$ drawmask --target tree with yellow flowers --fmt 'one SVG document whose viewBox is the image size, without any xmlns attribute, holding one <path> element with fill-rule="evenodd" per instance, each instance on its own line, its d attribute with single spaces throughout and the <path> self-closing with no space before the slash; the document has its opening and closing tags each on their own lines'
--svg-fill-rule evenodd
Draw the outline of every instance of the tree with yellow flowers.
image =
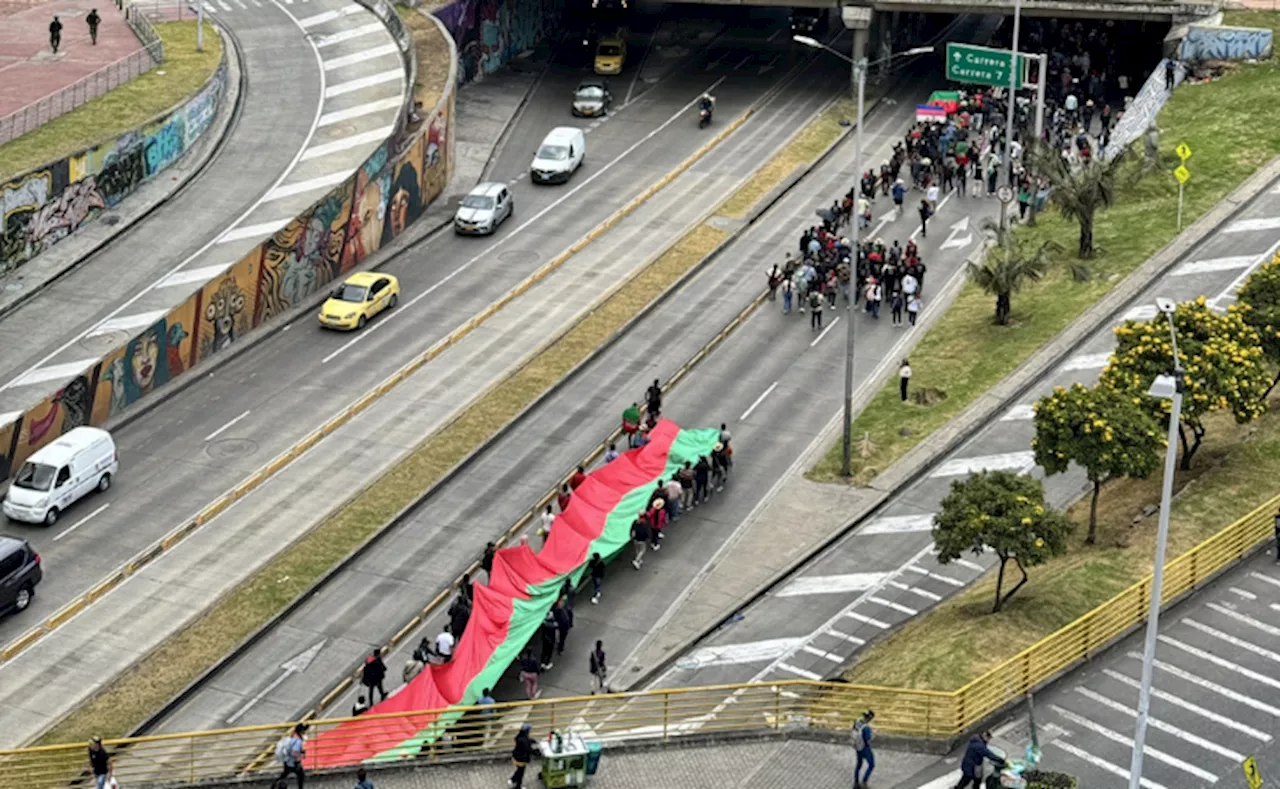
<svg viewBox="0 0 1280 789">
<path fill-rule="evenodd" d="M 1183 399 L 1179 432 L 1182 451 L 1181 469 L 1188 469 L 1205 436 L 1204 417 L 1215 410 L 1229 410 L 1240 425 L 1254 420 L 1266 409 L 1263 394 L 1267 391 L 1270 377 L 1264 368 L 1264 352 L 1257 332 L 1242 319 L 1241 311 L 1233 307 L 1223 314 L 1210 309 L 1202 296 L 1198 300 L 1179 304 L 1173 317 L 1183 371 Z M 1172 402 L 1146 394 L 1156 375 L 1173 373 L 1172 350 L 1166 316 L 1160 315 L 1148 322 L 1127 321 L 1115 329 L 1118 347 L 1100 377 L 1100 386 L 1127 395 L 1135 405 L 1148 410 L 1159 424 L 1167 424 Z"/>
<path fill-rule="evenodd" d="M 1252 273 L 1239 290 L 1237 296 L 1243 320 L 1258 333 L 1265 357 L 1279 369 L 1263 396 L 1265 398 L 1280 380 L 1280 252 L 1273 259 Z"/>
<path fill-rule="evenodd" d="M 1035 437 L 1032 443 L 1036 461 L 1049 475 L 1066 472 L 1072 462 L 1084 469 L 1092 487 L 1087 544 L 1094 544 L 1096 539 L 1097 507 L 1101 488 L 1106 482 L 1118 477 L 1145 478 L 1158 468 L 1164 441 L 1151 415 L 1126 395 L 1100 385 L 1090 389 L 1077 383 L 1069 388 L 1059 387 L 1035 404 Z"/>
<path fill-rule="evenodd" d="M 967 551 L 980 555 L 989 547 L 1000 561 L 992 613 L 1000 612 L 1007 601 L 1028 582 L 1027 567 L 1041 564 L 1051 557 L 1064 554 L 1072 524 L 1064 515 L 1045 506 L 1043 486 L 1038 480 L 1006 471 L 983 471 L 953 482 L 950 493 L 945 497 L 935 518 L 932 532 L 940 563 L 944 565 L 960 558 Z M 1011 560 L 1023 576 L 1007 593 L 1003 591 L 1006 569 Z"/>
</svg>

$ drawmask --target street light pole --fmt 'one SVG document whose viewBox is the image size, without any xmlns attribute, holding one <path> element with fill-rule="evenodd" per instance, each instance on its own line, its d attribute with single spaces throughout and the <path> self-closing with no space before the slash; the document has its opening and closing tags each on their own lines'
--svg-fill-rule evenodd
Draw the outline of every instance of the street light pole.
<svg viewBox="0 0 1280 789">
<path fill-rule="evenodd" d="M 1021 0 L 1015 0 L 1014 9 L 1014 21 L 1010 70 L 1009 93 L 1007 103 L 1007 111 L 1005 145 L 1005 165 L 1006 175 L 1005 182 L 1013 189 L 1013 166 L 1012 147 L 1016 106 L 1016 95 L 1020 60 L 1018 52 L 1019 43 Z M 1001 201 L 1000 225 L 1002 229 L 1007 229 L 1008 203 Z M 1041 81 L 1045 78 L 1042 74 Z"/>
<path fill-rule="evenodd" d="M 852 307 L 852 295 L 846 297 L 847 315 L 844 386 L 842 464 L 842 476 L 848 478 L 852 476 L 852 405 L 855 335 L 855 324 Z M 852 64 L 856 96 L 855 159 L 855 183 L 860 183 L 863 171 L 863 113 L 867 62 L 864 57 Z M 861 228 L 859 224 L 860 217 L 855 216 L 853 220 L 853 267 L 856 272 L 861 246 Z M 850 287 L 856 287 L 856 278 L 851 270 L 850 275 Z M 858 198 L 856 196 L 852 213 L 856 215 Z"/>
<path fill-rule="evenodd" d="M 1131 762 L 1129 785 L 1130 789 L 1140 789 L 1142 774 L 1146 732 L 1148 725 L 1151 689 L 1157 640 L 1165 558 L 1168 537 L 1171 501 L 1177 451 L 1178 432 L 1182 404 L 1184 371 L 1181 367 L 1176 344 L 1176 330 L 1173 320 L 1174 304 L 1167 299 L 1157 299 L 1158 308 L 1167 316 L 1172 338 L 1173 374 L 1157 376 L 1149 394 L 1172 399 L 1168 430 L 1155 557 L 1150 595 L 1149 612 L 1146 630 L 1137 718 Z"/>
</svg>

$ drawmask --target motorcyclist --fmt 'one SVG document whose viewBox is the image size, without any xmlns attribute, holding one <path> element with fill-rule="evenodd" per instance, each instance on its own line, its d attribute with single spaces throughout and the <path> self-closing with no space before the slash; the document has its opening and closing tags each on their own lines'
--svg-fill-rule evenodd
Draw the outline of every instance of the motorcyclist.
<svg viewBox="0 0 1280 789">
<path fill-rule="evenodd" d="M 708 93 L 704 92 L 699 99 L 698 104 L 700 112 L 706 112 L 709 118 L 713 113 L 715 102 L 715 97 Z"/>
</svg>

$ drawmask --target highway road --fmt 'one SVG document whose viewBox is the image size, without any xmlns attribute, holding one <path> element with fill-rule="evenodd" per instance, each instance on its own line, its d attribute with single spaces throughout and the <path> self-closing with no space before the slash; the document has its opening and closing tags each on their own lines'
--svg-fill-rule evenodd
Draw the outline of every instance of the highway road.
<svg viewBox="0 0 1280 789">
<path fill-rule="evenodd" d="M 14 529 L 35 542 L 46 558 L 47 577 L 31 610 L 0 625 L 0 635 L 6 642 L 92 584 L 280 452 L 492 301 L 698 148 L 716 131 L 699 131 L 688 105 L 703 90 L 716 84 L 718 124 L 726 124 L 787 74 L 787 70 L 734 70 L 746 55 L 792 58 L 791 49 L 769 40 L 772 32 L 752 27 L 727 31 L 718 41 L 590 133 L 587 164 L 567 187 L 535 189 L 520 179 L 529 161 L 513 142 L 541 139 L 537 113 L 526 112 L 493 174 L 514 183 L 517 218 L 490 240 L 439 235 L 386 267 L 403 281 L 404 299 L 398 309 L 355 336 L 322 333 L 309 318 L 278 332 L 118 433 L 124 470 L 110 492 L 68 513 L 60 530 Z M 324 516 L 325 508 L 374 478 L 400 455 L 647 257 L 655 244 L 699 218 L 711 195 L 730 189 L 847 83 L 840 63 L 804 58 L 805 74 L 694 168 L 560 269 L 282 473 L 59 630 L 0 668 L 0 701 L 14 722 L 9 741 L 19 743 L 197 613 L 214 598 Z M 573 80 L 566 75 L 561 83 L 544 78 L 543 89 L 569 122 L 566 99 Z M 108 634 L 122 646 L 116 654 L 83 648 Z M 43 689 L 33 699 L 26 676 L 41 675 Z"/>
<path fill-rule="evenodd" d="M 376 16 L 351 0 L 312 0 L 286 3 L 262 0 L 219 18 L 237 42 L 246 79 L 240 114 L 207 167 L 167 202 L 0 321 L 0 414 L 11 414 L 39 402 L 107 352 L 152 323 L 352 173 L 393 130 L 406 90 L 401 54 L 392 37 Z"/>
<path fill-rule="evenodd" d="M 286 720 L 310 708 L 375 645 L 382 644 L 479 555 L 486 541 L 504 532 L 616 427 L 622 408 L 638 397 L 653 378 L 666 378 L 708 342 L 763 289 L 765 268 L 795 246 L 800 230 L 814 221 L 813 210 L 844 191 L 853 175 L 848 144 L 671 297 L 536 409 L 342 574 L 195 693 L 160 726 L 162 732 Z M 726 493 L 673 524 L 661 551 L 648 557 L 641 573 L 621 561 L 611 567 L 600 606 L 578 599 L 571 657 L 543 677 L 547 694 L 580 694 L 589 687 L 584 658 L 588 645 L 602 638 L 617 665 L 702 565 L 821 430 L 839 405 L 845 309 L 828 314 L 841 318 L 827 332 L 811 331 L 807 315 L 782 315 L 777 304 L 766 304 L 666 396 L 664 414 L 691 428 L 728 422 L 734 435 L 737 469 Z M 858 312 L 858 381 L 864 382 L 911 330 Z M 917 96 L 927 96 L 927 86 L 913 82 L 894 94 L 898 101 L 871 115 L 867 142 L 870 151 L 885 153 L 905 130 Z M 939 252 L 948 234 L 937 233 L 922 242 L 933 290 L 955 274 L 966 250 L 958 246 Z M 938 223 L 956 223 L 972 209 L 982 216 L 994 210 L 993 203 L 948 201 L 937 216 Z M 443 623 L 439 615 L 420 628 L 386 660 L 395 673 L 421 635 L 434 636 Z M 306 670 L 280 679 L 280 665 L 318 645 Z M 917 226 L 908 219 L 881 225 L 880 235 L 905 239 Z M 325 714 L 345 714 L 355 696 L 349 691 Z M 512 680 L 498 688 L 499 699 L 520 698 Z"/>
<path fill-rule="evenodd" d="M 1183 302 L 1204 295 L 1218 308 L 1225 308 L 1251 270 L 1269 259 L 1280 245 L 1280 194 L 1274 184 L 1240 210 L 1237 216 L 1187 253 L 1174 268 L 1142 293 L 1003 414 L 897 494 L 855 530 L 743 612 L 741 620 L 725 626 L 684 657 L 656 683 L 660 686 L 702 685 L 802 677 L 832 677 L 855 656 L 864 644 L 977 579 L 995 557 L 969 557 L 943 568 L 932 554 L 932 515 L 954 481 L 983 468 L 1018 470 L 1043 479 L 1029 446 L 1034 435 L 1031 405 L 1057 387 L 1074 383 L 1093 384 L 1115 345 L 1111 328 L 1126 319 L 1151 319 L 1157 295 Z M 1044 479 L 1049 502 L 1059 508 L 1079 498 L 1089 487 L 1082 473 L 1077 470 Z M 1032 568 L 1030 585 L 1034 588 L 1037 572 Z"/>
</svg>

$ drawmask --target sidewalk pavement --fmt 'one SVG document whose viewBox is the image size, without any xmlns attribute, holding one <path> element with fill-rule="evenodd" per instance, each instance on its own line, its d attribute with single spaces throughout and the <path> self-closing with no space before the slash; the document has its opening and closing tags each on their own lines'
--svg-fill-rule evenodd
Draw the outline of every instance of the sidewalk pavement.
<svg viewBox="0 0 1280 789">
<path fill-rule="evenodd" d="M 5 21 L 0 28 L 0 118 L 21 109 L 142 48 L 141 43 L 126 23 L 123 15 L 110 0 L 53 0 L 3 17 Z M 57 55 L 51 51 L 48 27 L 55 14 L 64 25 Z M 93 8 L 97 8 L 101 19 L 96 47 L 91 45 L 89 31 L 85 19 Z"/>
</svg>

